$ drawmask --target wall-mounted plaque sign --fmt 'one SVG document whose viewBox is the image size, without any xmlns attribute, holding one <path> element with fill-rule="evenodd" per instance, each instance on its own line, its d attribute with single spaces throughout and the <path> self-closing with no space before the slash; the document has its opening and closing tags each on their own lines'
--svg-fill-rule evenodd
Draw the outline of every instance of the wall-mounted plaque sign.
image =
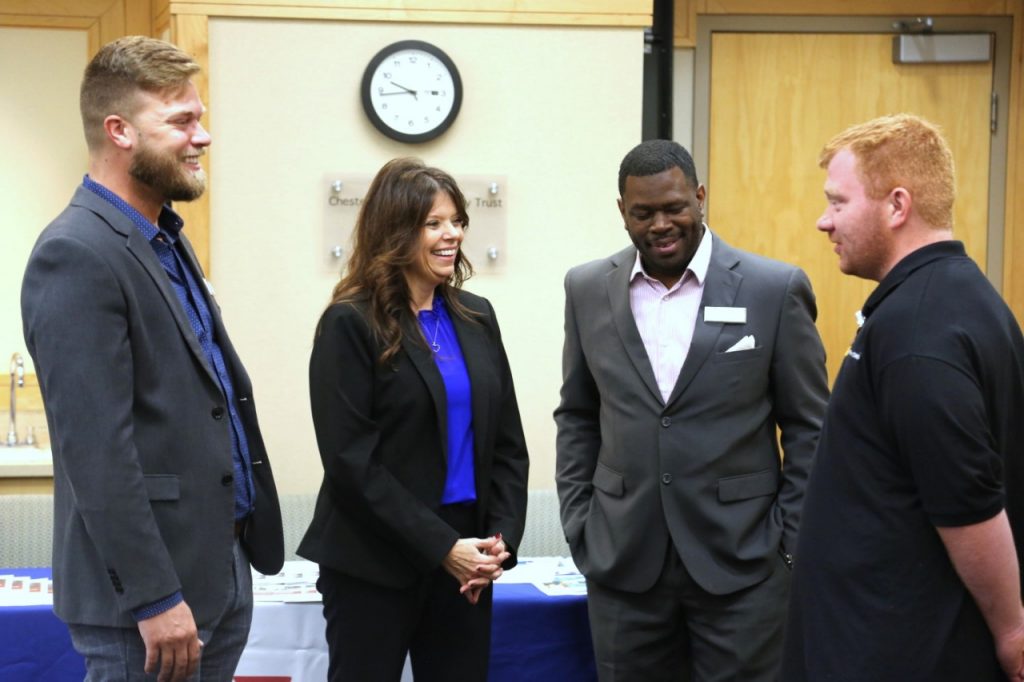
<svg viewBox="0 0 1024 682">
<path fill-rule="evenodd" d="M 507 217 L 509 196 L 506 177 L 502 175 L 466 175 L 454 177 L 466 198 L 469 227 L 462 245 L 462 250 L 478 274 L 502 272 L 508 260 L 507 247 Z M 351 252 L 352 246 L 352 235 L 363 198 L 372 180 L 372 175 L 347 173 L 329 173 L 324 176 L 322 195 L 324 199 L 324 224 L 320 263 L 330 271 L 340 273 Z"/>
</svg>

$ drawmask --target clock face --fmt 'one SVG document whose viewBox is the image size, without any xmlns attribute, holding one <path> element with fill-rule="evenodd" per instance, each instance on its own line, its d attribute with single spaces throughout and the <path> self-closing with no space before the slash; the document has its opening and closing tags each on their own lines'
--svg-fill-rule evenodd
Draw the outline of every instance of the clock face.
<svg viewBox="0 0 1024 682">
<path fill-rule="evenodd" d="M 402 41 L 384 48 L 369 63 L 364 73 L 361 90 L 363 106 L 369 118 L 378 130 L 394 139 L 408 143 L 424 142 L 440 135 L 452 124 L 460 109 L 462 96 L 462 84 L 457 68 L 448 56 L 436 46 L 420 41 Z"/>
</svg>

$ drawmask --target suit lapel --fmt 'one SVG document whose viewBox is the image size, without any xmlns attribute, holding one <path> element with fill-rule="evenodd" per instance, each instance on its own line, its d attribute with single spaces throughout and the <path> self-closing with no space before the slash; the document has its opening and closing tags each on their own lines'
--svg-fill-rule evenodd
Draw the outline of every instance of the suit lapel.
<svg viewBox="0 0 1024 682">
<path fill-rule="evenodd" d="M 738 255 L 716 235 L 712 244 L 712 252 L 691 344 L 679 376 L 668 402 L 669 405 L 678 398 L 690 383 L 709 357 L 723 328 L 723 323 L 704 322 L 705 307 L 732 306 L 743 278 L 735 269 L 739 262 Z"/>
<path fill-rule="evenodd" d="M 182 261 L 199 287 L 199 294 L 204 297 L 213 325 L 214 338 L 229 366 L 230 375 L 237 396 L 239 387 L 238 382 L 241 371 L 241 364 L 231 344 L 222 320 L 220 309 L 208 287 L 206 279 L 189 241 L 183 233 L 179 233 L 178 239 L 182 247 Z M 214 370 L 207 365 L 207 370 L 211 377 L 215 377 Z"/>
<path fill-rule="evenodd" d="M 613 322 L 630 360 L 644 383 L 659 403 L 664 402 L 641 336 L 637 327 L 630 303 L 629 290 L 629 277 L 634 261 L 629 258 L 630 253 L 635 258 L 635 250 L 631 248 L 616 254 L 616 266 L 606 277 L 607 289 Z"/>
<path fill-rule="evenodd" d="M 446 463 L 447 461 L 447 408 L 446 393 L 443 380 L 434 360 L 432 351 L 421 341 L 422 337 L 418 322 L 414 319 L 403 324 L 402 346 L 416 370 L 422 378 L 434 403 L 438 429 L 441 441 L 440 446 Z"/>
<path fill-rule="evenodd" d="M 490 428 L 488 421 L 489 410 L 488 399 L 492 392 L 484 385 L 491 374 L 488 370 L 490 354 L 487 347 L 489 342 L 484 325 L 487 323 L 482 320 L 476 323 L 466 321 L 456 314 L 450 313 L 459 342 L 469 378 L 471 397 L 474 445 L 474 459 L 478 459 L 485 452 L 484 439 Z M 474 469 L 479 472 L 479 466 Z"/>
<path fill-rule="evenodd" d="M 76 193 L 75 200 L 99 216 L 116 232 L 126 237 L 128 251 L 135 257 L 149 277 L 167 306 L 187 346 L 216 386 L 220 385 L 201 348 L 167 274 L 149 243 L 128 217 L 111 204 L 88 189 L 81 187 Z"/>
<path fill-rule="evenodd" d="M 221 386 L 216 377 L 189 321 L 181 303 L 174 290 L 169 277 L 156 255 L 152 247 L 140 232 L 132 226 L 134 231 L 128 235 L 128 250 L 141 264 L 155 285 L 168 308 L 186 344 L 215 386 Z"/>
</svg>

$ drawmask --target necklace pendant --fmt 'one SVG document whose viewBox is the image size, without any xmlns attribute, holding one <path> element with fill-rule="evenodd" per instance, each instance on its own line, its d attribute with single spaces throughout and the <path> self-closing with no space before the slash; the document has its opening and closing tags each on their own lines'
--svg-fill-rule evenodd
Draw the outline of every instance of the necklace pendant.
<svg viewBox="0 0 1024 682">
<path fill-rule="evenodd" d="M 431 348 L 434 353 L 439 353 L 440 349 L 440 345 L 435 341 L 432 341 L 430 345 Z"/>
</svg>

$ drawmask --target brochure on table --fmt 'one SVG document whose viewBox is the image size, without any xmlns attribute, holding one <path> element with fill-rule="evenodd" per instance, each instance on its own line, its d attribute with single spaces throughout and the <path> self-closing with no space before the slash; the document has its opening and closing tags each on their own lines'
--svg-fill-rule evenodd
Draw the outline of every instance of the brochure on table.
<svg viewBox="0 0 1024 682">
<path fill-rule="evenodd" d="M 586 594 L 585 581 L 569 557 L 521 557 L 516 568 L 504 572 L 500 579 L 501 583 L 531 584 L 546 595 L 553 596 L 582 595 Z M 255 602 L 286 603 L 321 602 L 321 597 L 316 588 L 316 581 L 319 573 L 317 564 L 307 561 L 287 561 L 279 574 L 268 576 L 253 571 L 253 589 Z M 51 578 L 35 578 L 9 573 L 0 573 L 0 606 L 19 606 L 48 605 L 53 603 L 53 586 Z"/>
<path fill-rule="evenodd" d="M 501 583 L 531 584 L 545 594 L 551 596 L 582 595 L 586 593 L 585 580 L 569 557 L 522 557 L 515 568 L 504 572 L 500 579 Z M 254 601 L 259 602 L 320 602 L 321 598 L 315 586 L 318 575 L 317 564 L 307 561 L 287 561 L 279 574 L 267 576 L 254 572 L 253 577 Z"/>
<path fill-rule="evenodd" d="M 48 578 L 34 578 L 13 574 L 0 574 L 0 606 L 17 606 L 50 605 L 53 601 L 53 594 L 52 580 Z"/>
</svg>

